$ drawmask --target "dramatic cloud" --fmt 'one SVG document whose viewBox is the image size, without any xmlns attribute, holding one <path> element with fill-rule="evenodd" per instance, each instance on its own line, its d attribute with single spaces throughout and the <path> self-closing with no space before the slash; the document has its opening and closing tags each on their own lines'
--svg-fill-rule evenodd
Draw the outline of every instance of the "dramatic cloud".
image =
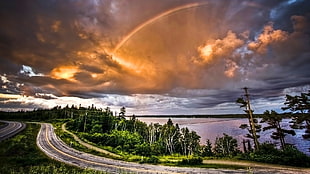
<svg viewBox="0 0 310 174">
<path fill-rule="evenodd" d="M 221 40 L 222 39 L 218 39 L 214 41 L 208 41 L 205 46 L 200 46 L 198 49 L 200 53 L 200 57 L 204 60 L 202 60 L 203 63 L 207 63 L 212 62 L 212 59 L 214 59 L 218 57 L 226 58 L 230 56 L 235 50 L 244 44 L 243 40 L 237 39 L 236 33 L 232 33 L 232 31 L 228 31 L 227 36 Z"/>
<path fill-rule="evenodd" d="M 267 51 L 268 46 L 283 42 L 286 40 L 287 40 L 288 36 L 287 32 L 280 30 L 274 30 L 272 24 L 270 24 L 265 26 L 261 34 L 259 35 L 255 41 L 248 44 L 249 49 L 257 53 L 261 54 L 265 54 Z"/>
<path fill-rule="evenodd" d="M 56 105 L 79 104 L 117 107 L 126 106 L 130 112 L 138 114 L 157 114 L 238 113 L 242 112 L 234 102 L 236 98 L 241 96 L 243 87 L 248 86 L 259 113 L 267 109 L 278 109 L 283 101 L 283 96 L 287 93 L 302 92 L 309 89 L 310 81 L 310 43 L 310 1 L 301 0 L 279 1 L 262 0 L 258 1 L 243 0 L 239 1 L 221 0 L 151 0 L 147 1 L 137 0 L 128 1 L 124 0 L 87 0 L 65 1 L 56 0 L 22 1 L 0 1 L 0 18 L 1 22 L 0 33 L 0 104 L 3 111 L 17 108 L 29 109 L 37 107 L 52 107 Z"/>
</svg>

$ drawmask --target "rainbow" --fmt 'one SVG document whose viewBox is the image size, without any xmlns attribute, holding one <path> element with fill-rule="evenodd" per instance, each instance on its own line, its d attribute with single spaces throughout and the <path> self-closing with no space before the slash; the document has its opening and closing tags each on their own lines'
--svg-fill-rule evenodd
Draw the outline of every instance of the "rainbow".
<svg viewBox="0 0 310 174">
<path fill-rule="evenodd" d="M 124 37 L 123 38 L 116 46 L 113 51 L 113 53 L 117 52 L 117 50 L 123 46 L 129 39 L 139 31 L 148 25 L 152 24 L 153 23 L 159 19 L 163 17 L 167 16 L 180 11 L 205 5 L 207 4 L 206 2 L 203 2 L 199 3 L 194 3 L 188 4 L 174 8 L 173 8 L 162 13 L 152 18 L 141 24 L 135 28 L 129 33 Z"/>
</svg>

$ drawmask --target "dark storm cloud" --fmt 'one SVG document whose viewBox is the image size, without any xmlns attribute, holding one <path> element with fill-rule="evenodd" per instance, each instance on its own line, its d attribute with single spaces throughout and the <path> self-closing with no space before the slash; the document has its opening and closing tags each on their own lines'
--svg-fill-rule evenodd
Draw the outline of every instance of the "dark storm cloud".
<svg viewBox="0 0 310 174">
<path fill-rule="evenodd" d="M 302 86 L 310 84 L 309 76 L 310 72 L 309 68 L 310 64 L 309 58 L 310 54 L 310 42 L 309 33 L 310 29 L 309 27 L 310 21 L 306 16 L 297 16 L 293 15 L 295 16 L 290 17 L 291 21 L 291 25 L 294 30 L 291 32 L 287 32 L 283 40 L 279 39 L 278 41 L 270 41 L 266 46 L 266 52 L 262 54 L 255 55 L 260 61 L 255 64 L 255 66 L 259 67 L 254 75 L 254 73 L 249 77 L 260 80 L 267 85 L 260 90 L 258 88 L 257 90 L 262 93 L 266 92 L 266 97 L 271 95 L 269 91 L 274 91 L 272 96 L 276 96 L 281 94 L 285 88 Z M 277 36 L 281 37 L 280 31 L 284 31 L 279 29 L 278 28 Z M 260 44 L 263 45 L 264 43 Z"/>
<path fill-rule="evenodd" d="M 95 66 L 83 65 L 81 65 L 80 68 L 85 70 L 89 72 L 96 73 L 102 73 L 103 71 L 103 70 Z"/>
<path fill-rule="evenodd" d="M 34 108 L 38 108 L 38 104 L 36 103 L 30 103 L 32 104 L 28 103 L 26 104 L 22 102 L 14 101 L 15 102 L 11 102 L 7 103 L 9 102 L 1 103 L 0 108 L 2 109 L 0 110 L 7 111 L 14 111 L 25 110 L 23 109 L 28 110 L 33 110 Z M 15 110 L 14 108 L 19 108 Z"/>
<path fill-rule="evenodd" d="M 91 47 L 93 42 L 86 36 L 87 32 L 84 27 L 85 23 L 91 21 L 90 16 L 94 15 L 90 11 L 94 8 L 85 1 L 21 1 L 1 1 L 0 19 L 2 24 L 0 28 L 1 37 L 0 42 L 2 52 L 1 59 L 9 59 L 15 63 L 31 66 L 43 73 L 47 72 L 54 68 L 57 65 L 76 61 L 76 57 L 72 56 L 72 52 Z M 101 14 L 101 18 L 104 18 L 105 14 Z M 99 26 L 107 23 L 102 24 L 98 22 Z"/>
<path fill-rule="evenodd" d="M 4 58 L 0 56 L 0 62 L 1 60 L 0 68 L 2 73 L 10 74 L 14 74 L 20 70 L 21 69 L 21 65 L 15 63 L 10 60 L 11 59 Z M 0 48 L 0 50 L 4 50 L 6 49 Z"/>
<path fill-rule="evenodd" d="M 276 21 L 275 26 L 277 28 L 282 28 L 285 30 L 289 31 L 293 31 L 293 28 L 291 24 L 290 23 L 290 18 L 295 15 L 305 16 L 309 17 L 309 8 L 310 2 L 305 0 L 298 0 L 294 1 L 279 1 L 279 4 L 273 8 L 270 14 L 270 19 Z"/>
<path fill-rule="evenodd" d="M 224 103 L 232 103 L 243 93 L 241 87 L 248 86 L 253 94 L 254 99 L 266 98 L 271 100 L 284 95 L 286 89 L 309 85 L 310 68 L 310 1 L 302 0 L 262 0 L 254 1 L 208 0 L 204 1 L 196 0 L 148 0 L 105 0 L 101 1 L 91 0 L 64 1 L 56 0 L 22 1 L 0 1 L 0 59 L 1 93 L 21 94 L 38 98 L 55 99 L 44 94 L 52 94 L 56 96 L 74 96 L 84 98 L 101 98 L 103 94 L 118 94 L 129 100 L 110 102 L 119 105 L 126 105 L 131 107 L 148 106 L 134 100 L 132 94 L 145 94 L 146 99 L 141 101 L 153 103 L 155 107 L 172 102 L 171 107 L 200 109 L 206 107 L 217 107 Z M 134 29 L 154 17 L 170 10 L 191 3 L 205 3 L 203 6 L 177 11 L 145 26 L 125 42 L 114 57 L 110 53 L 120 41 Z M 23 65 L 32 68 L 30 72 L 22 72 Z M 152 98 L 146 94 L 163 95 Z M 112 96 L 111 100 L 121 100 Z"/>
</svg>

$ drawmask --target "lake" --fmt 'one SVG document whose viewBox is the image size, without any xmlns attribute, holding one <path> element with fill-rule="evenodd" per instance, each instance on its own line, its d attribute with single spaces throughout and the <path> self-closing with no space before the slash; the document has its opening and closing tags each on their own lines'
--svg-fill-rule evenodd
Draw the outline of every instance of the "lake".
<svg viewBox="0 0 310 174">
<path fill-rule="evenodd" d="M 191 130 L 197 132 L 197 134 L 201 136 L 200 140 L 201 144 L 205 144 L 206 140 L 208 139 L 214 144 L 216 137 L 221 137 L 225 133 L 232 136 L 238 140 L 239 148 L 242 149 L 242 140 L 245 139 L 243 135 L 246 135 L 247 131 L 239 128 L 240 125 L 248 123 L 248 119 L 244 118 L 188 118 L 180 117 L 182 118 L 170 117 L 174 124 L 178 123 L 180 128 L 187 127 Z M 310 156 L 309 147 L 310 149 L 310 140 L 306 140 L 301 137 L 305 130 L 295 130 L 296 134 L 295 136 L 287 135 L 285 139 L 287 143 L 294 144 L 301 151 L 305 153 Z M 148 124 L 153 123 L 158 123 L 162 125 L 168 121 L 169 117 L 138 117 L 137 119 L 144 122 Z M 263 131 L 259 133 L 261 137 L 259 140 L 261 142 L 279 142 L 270 138 L 270 133 L 271 135 L 272 129 L 267 131 Z M 290 119 L 284 119 L 282 122 L 282 127 L 289 129 L 289 123 Z"/>
</svg>

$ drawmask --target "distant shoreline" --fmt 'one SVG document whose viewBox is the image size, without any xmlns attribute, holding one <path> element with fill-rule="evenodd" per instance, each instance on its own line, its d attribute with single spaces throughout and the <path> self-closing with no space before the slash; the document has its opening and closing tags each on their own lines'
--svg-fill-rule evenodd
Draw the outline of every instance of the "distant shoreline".
<svg viewBox="0 0 310 174">
<path fill-rule="evenodd" d="M 163 118 L 167 117 L 174 118 L 247 118 L 247 115 L 245 114 L 222 114 L 224 115 L 220 114 L 222 115 L 136 115 L 134 116 L 138 118 L 141 117 L 154 117 Z M 131 116 L 125 116 L 128 117 L 133 117 Z M 257 114 L 256 116 L 257 116 L 261 114 Z"/>
<path fill-rule="evenodd" d="M 138 118 L 145 117 L 154 117 L 163 118 L 167 117 L 172 118 L 248 118 L 247 114 L 222 114 L 208 115 L 198 114 L 196 115 L 136 115 L 134 116 Z M 288 113 L 281 113 L 283 114 L 285 118 L 289 118 L 292 116 Z M 262 118 L 262 115 L 264 114 L 254 114 L 254 117 L 258 118 Z M 126 116 L 127 118 L 131 118 L 133 116 Z"/>
</svg>

